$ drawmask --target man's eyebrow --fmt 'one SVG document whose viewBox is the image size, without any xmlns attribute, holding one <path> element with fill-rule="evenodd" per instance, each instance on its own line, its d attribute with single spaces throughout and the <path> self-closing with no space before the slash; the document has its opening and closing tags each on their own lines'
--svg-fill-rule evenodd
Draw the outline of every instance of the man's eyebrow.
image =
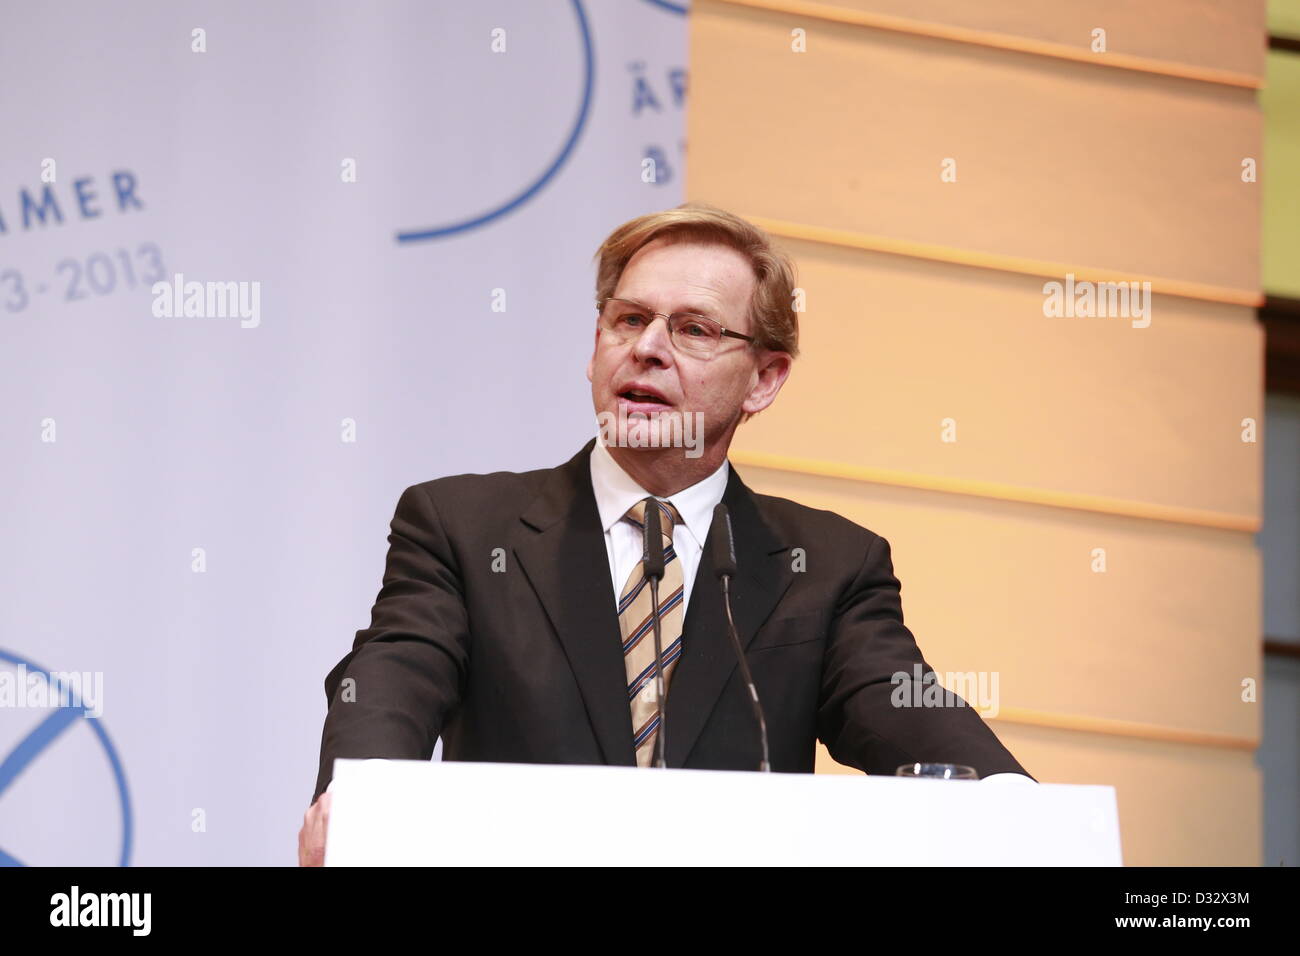
<svg viewBox="0 0 1300 956">
<path fill-rule="evenodd" d="M 711 318 L 713 317 L 714 310 L 708 306 L 694 306 L 689 305 L 672 310 L 674 312 L 686 312 Z M 617 296 L 614 297 L 634 304 L 649 311 L 650 307 L 640 300 L 629 296 Z"/>
</svg>

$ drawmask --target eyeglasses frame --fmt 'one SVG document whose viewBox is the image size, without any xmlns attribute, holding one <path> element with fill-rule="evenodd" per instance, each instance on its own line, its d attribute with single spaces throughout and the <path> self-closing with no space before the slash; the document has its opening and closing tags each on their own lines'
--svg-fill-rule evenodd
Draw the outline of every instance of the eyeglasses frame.
<svg viewBox="0 0 1300 956">
<path fill-rule="evenodd" d="M 617 301 L 633 307 L 651 316 L 651 321 L 658 317 L 663 317 L 670 331 L 670 341 L 675 341 L 671 335 L 672 327 L 671 319 L 675 315 L 683 315 L 705 320 L 718 326 L 721 336 L 735 338 L 745 341 L 751 344 L 756 344 L 757 339 L 752 336 L 727 329 L 711 317 L 688 311 L 677 312 L 670 314 L 654 311 L 642 303 L 619 297 L 609 296 L 597 302 L 598 317 L 603 313 L 605 305 L 610 301 Z M 716 349 L 708 354 L 710 358 L 716 353 Z"/>
</svg>

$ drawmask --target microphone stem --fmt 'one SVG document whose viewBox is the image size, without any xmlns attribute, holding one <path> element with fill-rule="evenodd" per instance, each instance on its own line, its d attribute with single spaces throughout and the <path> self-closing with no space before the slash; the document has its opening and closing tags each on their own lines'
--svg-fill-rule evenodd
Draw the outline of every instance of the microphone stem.
<svg viewBox="0 0 1300 956">
<path fill-rule="evenodd" d="M 720 576 L 728 624 L 728 631 L 751 702 L 760 733 L 761 753 L 760 772 L 771 772 L 767 731 L 763 712 L 746 658 L 741 648 L 732 613 L 729 587 L 730 575 Z"/>
</svg>

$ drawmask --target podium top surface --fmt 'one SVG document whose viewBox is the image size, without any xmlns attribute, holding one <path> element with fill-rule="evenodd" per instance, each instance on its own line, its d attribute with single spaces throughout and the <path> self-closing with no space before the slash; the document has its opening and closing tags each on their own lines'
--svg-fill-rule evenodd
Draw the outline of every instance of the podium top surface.
<svg viewBox="0 0 1300 956">
<path fill-rule="evenodd" d="M 838 774 L 793 774 L 624 767 L 389 760 L 338 760 L 336 766 L 325 864 L 332 865 L 1122 865 L 1114 787 L 1053 784 L 999 786 L 982 782 Z M 629 839 L 633 807 L 653 809 L 663 824 L 657 840 Z"/>
</svg>

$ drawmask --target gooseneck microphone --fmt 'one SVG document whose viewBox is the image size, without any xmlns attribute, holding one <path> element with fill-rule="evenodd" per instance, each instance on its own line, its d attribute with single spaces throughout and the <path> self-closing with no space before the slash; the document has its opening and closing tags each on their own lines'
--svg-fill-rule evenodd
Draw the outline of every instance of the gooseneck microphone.
<svg viewBox="0 0 1300 956">
<path fill-rule="evenodd" d="M 666 721 L 661 628 L 661 617 L 659 608 L 658 585 L 664 574 L 665 560 L 661 528 L 661 516 L 658 499 L 651 498 L 645 510 L 643 525 L 643 560 L 644 572 L 651 590 L 652 613 L 655 659 L 655 683 L 659 723 L 652 760 L 653 765 L 660 768 L 666 767 Z"/>
<path fill-rule="evenodd" d="M 727 506 L 720 502 L 714 509 L 712 531 L 709 537 L 711 561 L 714 573 L 721 583 L 728 624 L 729 635 L 743 679 L 748 689 L 759 731 L 761 750 L 760 772 L 771 772 L 766 722 L 756 687 L 743 652 L 733 618 L 730 594 L 730 582 L 738 570 L 733 531 Z"/>
</svg>

